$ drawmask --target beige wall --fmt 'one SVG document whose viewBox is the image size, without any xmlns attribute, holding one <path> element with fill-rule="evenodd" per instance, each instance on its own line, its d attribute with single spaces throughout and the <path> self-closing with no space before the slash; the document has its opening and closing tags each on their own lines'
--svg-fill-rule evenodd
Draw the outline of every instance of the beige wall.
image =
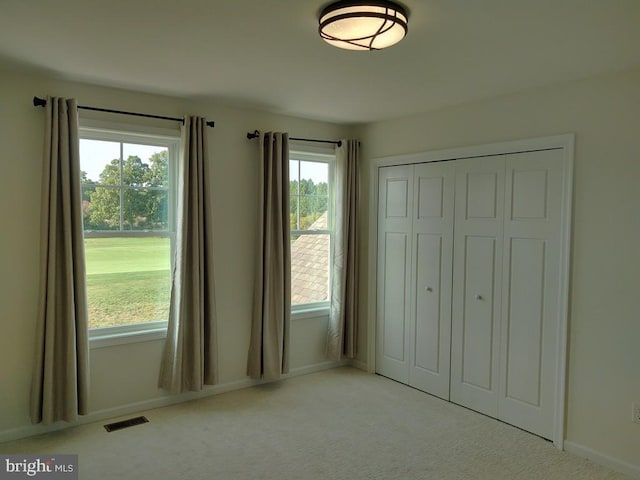
<svg viewBox="0 0 640 480">
<path fill-rule="evenodd" d="M 369 163 L 372 158 L 575 132 L 576 138 L 571 286 L 570 301 L 568 386 L 566 437 L 570 442 L 640 468 L 640 425 L 631 422 L 632 400 L 640 400 L 640 321 L 638 295 L 640 268 L 640 140 L 640 70 L 623 74 L 589 79 L 406 118 L 376 123 L 361 127 L 358 134 L 363 144 L 363 190 L 361 259 L 362 312 L 366 311 L 366 285 L 368 277 L 368 203 Z M 359 359 L 366 361 L 366 315 L 361 318 Z"/>
<path fill-rule="evenodd" d="M 640 70 L 607 77 L 600 77 L 362 127 L 356 131 L 363 144 L 361 270 L 362 299 L 359 360 L 366 361 L 366 310 L 369 159 L 386 156 L 573 132 L 576 138 L 573 242 L 567 412 L 567 440 L 635 466 L 640 465 L 640 425 L 631 423 L 631 401 L 640 399 L 640 322 L 636 298 L 640 266 L 639 243 L 640 169 Z M 169 115 L 200 114 L 216 121 L 216 128 L 209 130 L 215 189 L 215 246 L 220 345 L 221 384 L 244 381 L 253 277 L 255 229 L 255 144 L 246 140 L 243 133 L 255 129 L 289 130 L 294 135 L 326 139 L 352 135 L 343 127 L 232 107 L 51 80 L 37 76 L 0 72 L 0 218 L 3 225 L 0 243 L 0 434 L 28 427 L 28 396 L 32 365 L 34 326 L 38 286 L 38 245 L 43 111 L 30 105 L 32 95 L 74 96 L 83 104 Z M 155 387 L 162 342 L 156 341 L 91 350 L 92 410 L 103 410 L 164 397 Z M 293 368 L 302 368 L 322 362 L 326 319 L 305 319 L 292 324 Z M 234 210 L 224 207 L 233 198 Z"/>
<path fill-rule="evenodd" d="M 1 289 L 0 294 L 0 434 L 19 431 L 29 425 L 28 403 L 34 344 L 33 338 L 38 294 L 40 192 L 44 111 L 31 105 L 31 97 L 51 95 L 76 97 L 80 104 L 174 116 L 201 114 L 216 122 L 216 128 L 209 129 L 210 157 L 213 166 L 214 206 L 214 248 L 219 339 L 220 383 L 229 385 L 245 380 L 246 357 L 249 339 L 255 255 L 257 204 L 257 143 L 245 139 L 246 132 L 256 129 L 289 131 L 292 135 L 315 138 L 341 138 L 346 131 L 344 127 L 226 106 L 52 80 L 37 76 L 0 72 L 0 216 L 2 227 L 0 242 Z M 156 388 L 162 340 L 95 349 L 91 350 L 91 412 L 164 398 L 163 393 Z M 297 320 L 292 323 L 292 369 L 303 369 L 323 362 L 327 318 Z M 133 117 L 109 116 L 128 123 L 141 122 Z M 172 126 L 166 122 L 156 123 L 164 127 Z"/>
</svg>

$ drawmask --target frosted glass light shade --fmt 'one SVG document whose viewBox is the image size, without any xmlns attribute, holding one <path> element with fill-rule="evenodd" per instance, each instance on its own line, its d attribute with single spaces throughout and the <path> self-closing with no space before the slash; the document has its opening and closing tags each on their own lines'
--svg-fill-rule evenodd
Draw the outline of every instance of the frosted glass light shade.
<svg viewBox="0 0 640 480">
<path fill-rule="evenodd" d="M 333 3 L 323 10 L 319 19 L 319 34 L 327 43 L 340 48 L 352 50 L 379 50 L 394 45 L 404 38 L 408 30 L 408 17 L 405 9 L 394 2 L 373 0 L 369 1 L 344 0 Z"/>
</svg>

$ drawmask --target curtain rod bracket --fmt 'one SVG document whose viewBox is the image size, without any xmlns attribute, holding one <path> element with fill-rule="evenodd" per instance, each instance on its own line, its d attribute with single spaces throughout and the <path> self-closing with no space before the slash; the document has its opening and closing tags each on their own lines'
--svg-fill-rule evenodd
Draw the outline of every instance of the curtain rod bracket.
<svg viewBox="0 0 640 480">
<path fill-rule="evenodd" d="M 46 99 L 40 98 L 36 96 L 34 96 L 33 99 L 33 105 L 35 106 L 39 106 L 43 107 L 46 106 Z"/>
</svg>

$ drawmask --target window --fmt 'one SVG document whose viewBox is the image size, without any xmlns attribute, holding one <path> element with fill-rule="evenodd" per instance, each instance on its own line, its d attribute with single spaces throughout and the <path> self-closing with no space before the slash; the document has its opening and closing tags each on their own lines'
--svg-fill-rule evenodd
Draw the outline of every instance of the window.
<svg viewBox="0 0 640 480">
<path fill-rule="evenodd" d="M 332 224 L 330 203 L 331 177 L 334 155 L 290 151 L 290 219 L 291 241 L 291 298 L 293 311 L 307 309 L 326 308 L 329 304 L 330 296 Z"/>
<path fill-rule="evenodd" d="M 168 318 L 171 282 L 171 263 L 174 240 L 175 182 L 175 170 L 178 147 L 178 138 L 106 130 L 80 129 L 80 154 L 89 326 L 91 338 L 129 336 L 138 333 L 165 330 Z"/>
</svg>

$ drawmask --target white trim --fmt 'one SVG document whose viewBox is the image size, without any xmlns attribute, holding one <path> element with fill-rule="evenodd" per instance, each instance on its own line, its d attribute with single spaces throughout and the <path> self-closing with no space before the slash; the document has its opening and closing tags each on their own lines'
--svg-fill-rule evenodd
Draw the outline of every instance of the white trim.
<svg viewBox="0 0 640 480">
<path fill-rule="evenodd" d="M 374 375 L 376 371 L 376 348 L 377 310 L 377 261 L 378 247 L 377 243 L 378 235 L 377 227 L 378 219 L 378 211 L 379 193 L 378 189 L 379 169 L 381 165 L 381 160 L 373 159 L 370 170 L 369 203 L 369 236 L 368 243 L 369 247 L 368 270 L 368 304 L 367 308 L 368 312 L 367 339 L 367 371 Z"/>
<path fill-rule="evenodd" d="M 567 354 L 568 344 L 568 330 L 570 286 L 571 239 L 573 211 L 573 180 L 575 145 L 575 135 L 567 135 L 563 149 L 564 154 L 563 163 L 563 176 L 564 182 L 562 194 L 562 200 L 563 215 L 561 219 L 560 255 L 561 259 L 559 285 L 560 289 L 559 296 L 559 306 L 560 318 L 558 323 L 557 340 L 557 360 L 554 415 L 554 444 L 560 451 L 564 449 L 566 405 L 566 373 L 568 362 Z"/>
<path fill-rule="evenodd" d="M 556 373 L 556 397 L 554 401 L 554 445 L 559 449 L 563 450 L 566 389 L 566 378 L 567 358 L 570 264 L 570 253 L 572 209 L 573 163 L 574 156 L 575 134 L 570 133 L 554 136 L 542 137 L 465 147 L 376 158 L 371 160 L 369 186 L 369 241 L 368 310 L 368 342 L 367 371 L 375 374 L 377 307 L 376 303 L 377 289 L 377 230 L 378 176 L 379 168 L 383 167 L 472 158 L 545 150 L 564 149 L 563 165 L 564 182 L 562 196 L 563 207 L 561 252 L 562 260 L 560 279 L 561 313 L 558 326 L 558 367 Z"/>
<path fill-rule="evenodd" d="M 313 142 L 308 142 L 292 140 L 290 138 L 289 145 L 290 158 L 297 155 L 309 156 L 308 161 L 332 161 L 331 157 L 335 158 L 335 145 L 331 144 L 324 144 Z M 317 156 L 325 156 L 329 158 L 323 160 L 319 160 Z M 306 160 L 307 158 L 300 158 Z"/>
<path fill-rule="evenodd" d="M 301 304 L 292 306 L 291 320 L 295 321 L 313 318 L 325 318 L 329 316 L 330 312 L 330 302 L 320 302 L 313 304 Z"/>
<path fill-rule="evenodd" d="M 300 150 L 290 147 L 289 152 L 289 159 L 295 161 L 302 161 L 320 163 L 332 163 L 336 158 L 335 152 L 322 149 L 317 149 L 317 151 L 311 150 Z"/>
<path fill-rule="evenodd" d="M 243 379 L 208 387 L 198 392 L 190 392 L 178 395 L 161 397 L 111 408 L 103 409 L 81 417 L 73 423 L 58 422 L 52 425 L 45 426 L 41 425 L 30 425 L 8 430 L 0 431 L 0 442 L 5 442 L 56 431 L 68 428 L 110 419 L 116 419 L 123 416 L 194 400 L 271 382 L 260 380 Z M 282 377 L 285 379 L 299 376 L 348 365 L 348 361 L 341 361 L 335 362 L 328 361 L 292 369 L 290 373 Z"/>
<path fill-rule="evenodd" d="M 89 329 L 89 344 L 91 349 L 131 343 L 137 343 L 162 339 L 166 338 L 168 321 L 157 321 L 144 324 L 129 324 L 117 326 Z"/>
<path fill-rule="evenodd" d="M 180 140 L 181 134 L 180 122 L 176 122 L 177 127 L 175 129 L 159 127 L 155 127 L 147 125 L 126 123 L 121 122 L 100 120 L 86 118 L 82 118 L 82 114 L 80 114 L 79 123 L 79 130 L 91 136 L 97 134 L 101 136 L 107 131 L 114 132 L 114 138 L 121 135 L 126 136 L 129 140 L 140 142 L 139 136 L 150 137 L 154 137 L 160 140 L 169 141 Z"/>
<path fill-rule="evenodd" d="M 170 242 L 170 271 L 173 271 L 173 252 L 175 248 L 176 227 L 175 223 L 177 204 L 179 151 L 181 138 L 179 129 L 175 130 L 116 122 L 87 119 L 80 119 L 80 140 L 100 140 L 120 143 L 120 157 L 122 161 L 123 143 L 139 144 L 163 147 L 168 150 L 169 163 L 168 167 L 169 183 L 168 187 L 143 187 L 147 190 L 167 191 L 168 230 L 86 230 L 82 232 L 85 239 L 100 238 L 132 238 L 151 237 L 168 238 Z M 144 323 L 128 323 L 119 326 L 99 328 L 89 328 L 90 348 L 99 348 L 123 344 L 136 343 L 166 338 L 167 320 Z M 95 187 L 113 189 L 122 193 L 123 185 L 102 185 L 96 182 Z M 123 169 L 121 160 L 119 169 Z M 120 214 L 122 223 L 122 208 Z"/>
<path fill-rule="evenodd" d="M 566 451 L 570 453 L 590 460 L 601 465 L 625 474 L 640 480 L 640 465 L 630 463 L 605 454 L 581 445 L 570 441 L 565 441 L 564 443 Z"/>
<path fill-rule="evenodd" d="M 574 141 L 575 134 L 570 133 L 546 137 L 541 137 L 473 146 L 446 149 L 393 156 L 374 158 L 371 162 L 372 167 L 376 169 L 383 166 L 403 165 L 441 161 L 509 154 L 543 150 L 568 148 Z"/>
<path fill-rule="evenodd" d="M 290 229 L 290 235 L 329 235 L 329 246 L 328 259 L 329 263 L 327 292 L 331 295 L 332 265 L 334 242 L 333 210 L 332 206 L 333 194 L 333 174 L 336 157 L 335 150 L 320 146 L 313 147 L 305 145 L 301 146 L 289 146 L 289 158 L 290 162 L 309 162 L 323 164 L 327 165 L 327 224 L 329 228 L 322 230 Z M 310 318 L 327 317 L 330 312 L 330 300 L 325 301 L 297 304 L 292 304 L 291 313 L 291 320 L 300 320 Z M 297 182 L 301 180 L 300 175 L 300 171 L 298 169 Z"/>
<path fill-rule="evenodd" d="M 348 365 L 348 360 L 341 360 L 337 361 L 326 361 L 315 364 L 299 367 L 293 368 L 289 373 L 284 376 L 285 379 L 309 374 L 340 367 Z M 261 383 L 270 383 L 262 381 Z"/>
</svg>

